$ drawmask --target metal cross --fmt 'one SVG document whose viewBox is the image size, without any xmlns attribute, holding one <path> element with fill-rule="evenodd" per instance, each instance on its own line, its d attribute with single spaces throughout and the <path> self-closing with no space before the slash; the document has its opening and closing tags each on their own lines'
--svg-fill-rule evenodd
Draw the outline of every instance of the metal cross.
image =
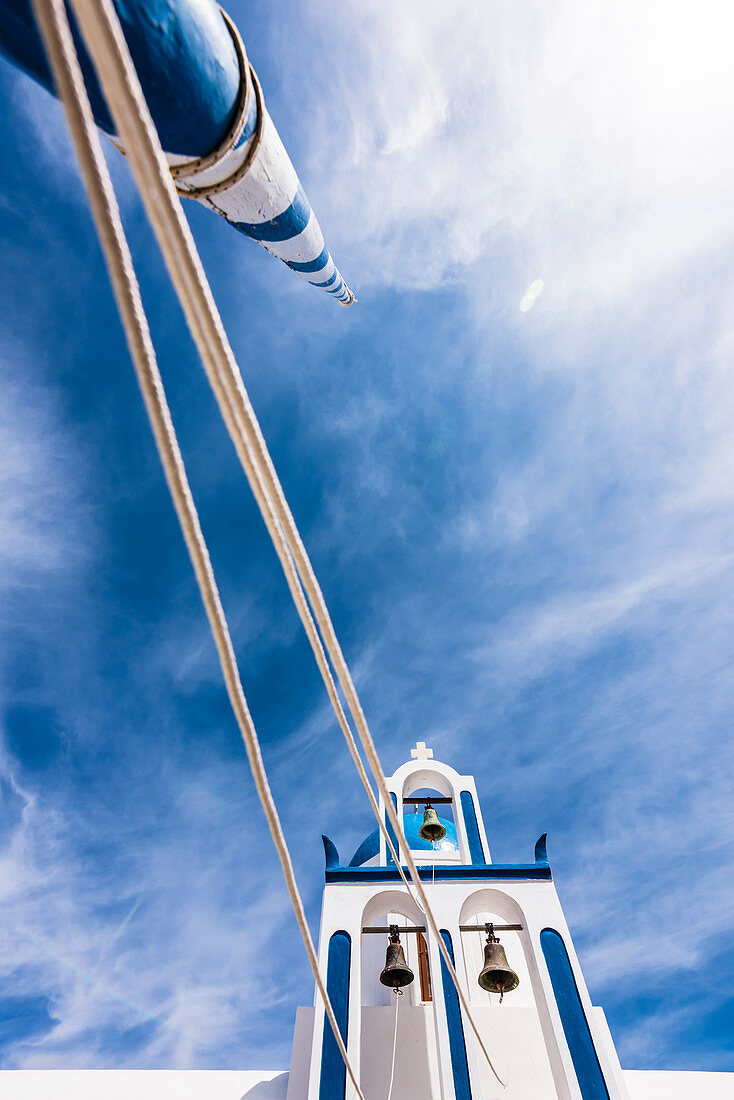
<svg viewBox="0 0 734 1100">
<path fill-rule="evenodd" d="M 416 744 L 416 748 L 411 750 L 411 756 L 416 759 L 429 759 L 433 757 L 433 749 L 427 749 L 425 742 L 418 741 Z"/>
</svg>

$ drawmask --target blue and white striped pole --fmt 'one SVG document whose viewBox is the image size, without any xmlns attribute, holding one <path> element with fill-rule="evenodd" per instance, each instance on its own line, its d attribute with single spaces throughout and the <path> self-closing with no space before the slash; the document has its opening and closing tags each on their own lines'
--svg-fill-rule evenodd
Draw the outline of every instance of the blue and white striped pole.
<svg viewBox="0 0 734 1100">
<path fill-rule="evenodd" d="M 113 0 L 179 193 L 201 202 L 292 268 L 303 280 L 323 289 L 347 307 L 355 299 L 333 262 L 316 219 L 264 103 L 261 90 L 234 25 L 213 0 Z M 0 0 L 0 50 L 52 92 L 53 83 L 28 0 Z M 90 60 L 72 21 L 72 28 L 96 122 L 111 136 L 114 128 Z"/>
</svg>

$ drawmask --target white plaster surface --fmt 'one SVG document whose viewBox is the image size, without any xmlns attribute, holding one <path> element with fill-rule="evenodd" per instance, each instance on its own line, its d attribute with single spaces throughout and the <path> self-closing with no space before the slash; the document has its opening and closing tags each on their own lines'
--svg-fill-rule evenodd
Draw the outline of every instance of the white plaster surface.
<svg viewBox="0 0 734 1100">
<path fill-rule="evenodd" d="M 306 1100 L 308 1093 L 311 1050 L 316 1010 L 312 1007 L 298 1007 L 296 1015 L 289 1076 L 287 1090 L 287 1100 Z"/>
<path fill-rule="evenodd" d="M 395 1073 L 393 1096 L 402 1100 L 426 1100 L 434 1095 L 439 1074 L 432 1010 L 422 1005 L 401 1004 L 398 1010 L 398 1028 Z M 383 1100 L 388 1095 L 395 1021 L 395 1003 L 389 1006 L 364 1007 L 362 1015 L 362 1040 L 361 1083 L 366 1100 Z"/>
<path fill-rule="evenodd" d="M 540 1024 L 534 1007 L 516 1007 L 506 1003 L 501 1006 L 479 1006 L 474 1009 L 476 1021 L 493 1064 L 507 1087 L 503 1091 L 483 1057 L 478 1059 L 479 1075 L 484 1100 L 494 1100 L 501 1097 L 511 1100 L 538 1100 L 542 1098 L 555 1098 L 557 1094 Z"/>
<path fill-rule="evenodd" d="M 624 1070 L 624 1076 L 631 1100 L 734 1100 L 734 1073 L 671 1071 L 636 1071 Z"/>
<path fill-rule="evenodd" d="M 285 1100 L 288 1073 L 281 1071 L 166 1070 L 0 1070 L 0 1096 L 5 1100 L 240 1100 Z"/>
</svg>

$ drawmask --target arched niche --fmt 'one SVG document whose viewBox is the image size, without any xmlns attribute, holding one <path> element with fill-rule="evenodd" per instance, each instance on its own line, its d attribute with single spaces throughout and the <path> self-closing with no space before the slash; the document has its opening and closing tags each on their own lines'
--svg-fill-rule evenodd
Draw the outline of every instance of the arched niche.
<svg viewBox="0 0 734 1100">
<path fill-rule="evenodd" d="M 404 780 L 402 788 L 402 798 L 410 795 L 422 788 L 430 788 L 439 792 L 442 796 L 456 799 L 456 789 L 447 776 L 429 765 L 415 770 L 409 773 Z"/>
<path fill-rule="evenodd" d="M 496 1069 L 510 1084 L 512 1096 L 568 1096 L 557 1053 L 548 1006 L 525 915 L 519 903 L 500 889 L 482 888 L 471 894 L 460 909 L 460 925 L 515 924 L 522 926 L 519 931 L 498 931 L 498 936 L 505 951 L 509 966 L 519 975 L 520 983 L 516 989 L 506 994 L 501 1005 L 498 994 L 489 994 L 478 986 L 478 976 L 483 965 L 486 935 L 475 931 L 459 933 L 466 971 L 469 997 L 475 1017 Z M 498 1095 L 492 1076 L 483 1058 L 477 1056 L 477 1071 L 485 1095 Z"/>
<path fill-rule="evenodd" d="M 410 794 L 405 792 L 404 798 L 410 797 L 411 794 L 430 799 L 446 797 L 441 790 L 434 786 L 422 786 L 420 787 L 414 787 Z M 442 818 L 454 824 L 455 818 L 453 801 L 449 804 L 439 804 L 434 807 L 441 818 Z M 422 820 L 424 807 L 421 803 L 419 810 L 417 806 L 416 808 Z M 406 814 L 410 812 L 409 807 L 410 804 L 405 803 L 404 809 Z"/>
<path fill-rule="evenodd" d="M 466 846 L 464 842 L 463 815 L 459 788 L 451 779 L 436 768 L 427 765 L 410 772 L 406 775 L 398 794 L 406 837 L 415 836 L 418 828 L 410 828 L 420 818 L 422 824 L 422 814 L 425 807 L 421 805 L 416 813 L 409 804 L 404 803 L 405 798 L 415 795 L 426 797 L 435 796 L 452 799 L 450 805 L 439 804 L 434 807 L 439 816 L 447 822 L 447 839 L 433 847 L 421 842 L 411 843 L 411 850 L 421 863 L 467 860 Z"/>
<path fill-rule="evenodd" d="M 395 996 L 390 989 L 380 983 L 379 976 L 385 964 L 388 935 L 361 933 L 361 981 L 363 1006 L 393 1005 Z M 385 890 L 371 898 L 363 910 L 362 926 L 387 926 L 396 922 L 400 928 L 420 926 L 425 926 L 425 916 L 405 891 Z M 400 935 L 407 963 L 415 975 L 415 981 L 404 989 L 404 1004 L 418 1005 L 425 1002 L 426 985 L 420 981 L 421 961 L 419 957 L 419 939 L 413 932 Z M 427 958 L 423 962 L 424 973 L 427 966 Z"/>
<path fill-rule="evenodd" d="M 525 921 L 522 909 L 516 901 L 500 890 L 486 888 L 477 891 L 466 899 L 461 909 L 460 924 L 467 925 L 492 923 L 496 925 L 518 924 L 523 926 L 523 931 L 497 932 L 498 937 L 505 951 L 509 966 L 518 974 L 520 981 L 518 988 L 505 996 L 502 1006 L 534 1007 L 536 1003 L 535 985 L 531 972 L 531 963 L 528 957 L 530 944 L 525 929 Z M 478 976 L 483 966 L 486 933 L 473 931 L 460 933 L 460 939 L 467 977 L 470 1003 L 483 1006 L 499 1006 L 499 995 L 486 992 L 478 985 Z"/>
</svg>

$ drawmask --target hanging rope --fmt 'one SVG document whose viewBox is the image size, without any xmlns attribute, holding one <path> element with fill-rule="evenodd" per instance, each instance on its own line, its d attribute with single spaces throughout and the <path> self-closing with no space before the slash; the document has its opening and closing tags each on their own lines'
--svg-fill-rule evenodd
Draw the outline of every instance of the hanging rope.
<svg viewBox="0 0 734 1100">
<path fill-rule="evenodd" d="M 428 903 L 421 880 L 390 797 L 376 749 L 317 580 L 279 482 L 217 310 L 192 237 L 182 211 L 111 0 L 72 0 L 72 5 L 139 188 L 140 194 L 223 416 L 275 546 L 330 697 L 372 807 L 391 853 L 395 852 L 367 777 L 341 707 L 333 704 L 339 699 L 323 655 L 325 646 L 343 692 L 390 823 L 404 852 L 411 880 L 460 1001 L 481 1050 L 498 1082 L 505 1087 L 493 1066 Z M 314 636 L 313 621 L 303 598 L 305 591 L 323 641 Z M 402 879 L 411 890 L 398 859 L 393 855 Z"/>
<path fill-rule="evenodd" d="M 107 30 L 113 37 L 114 51 L 105 54 L 98 75 L 134 173 L 149 220 L 152 225 L 221 412 L 268 529 L 339 724 L 387 846 L 410 895 L 412 890 L 379 808 L 343 708 L 289 548 L 280 525 L 283 512 L 272 507 L 272 477 L 276 483 L 293 530 L 296 526 L 286 503 L 219 316 L 190 231 L 170 181 L 170 171 L 164 157 L 122 34 L 114 35 L 117 18 L 113 8 L 103 12 L 94 4 L 80 7 L 76 14 L 84 30 L 84 18 L 88 16 L 95 33 L 86 41 L 94 60 L 91 43 L 100 39 L 109 46 Z M 114 20 L 110 29 L 104 17 Z M 129 93 L 137 93 L 131 105 Z M 258 463 L 257 456 L 263 454 L 267 457 Z"/>
<path fill-rule="evenodd" d="M 392 1095 L 396 1063 L 396 1055 L 398 1024 L 398 1011 L 402 990 L 394 989 L 395 997 L 394 1033 L 392 1051 L 391 1067 L 387 1100 L 391 1100 Z"/>
<path fill-rule="evenodd" d="M 365 1100 L 348 1057 L 328 994 L 324 986 L 289 853 L 265 771 L 256 733 L 243 691 L 224 611 L 172 422 L 127 242 L 125 237 L 114 192 L 97 133 L 62 0 L 33 0 L 34 12 L 67 119 L 90 200 L 90 204 L 150 422 L 216 644 L 228 693 L 244 742 L 258 793 L 283 870 L 286 884 L 320 994 L 346 1069 L 360 1099 Z"/>
</svg>

